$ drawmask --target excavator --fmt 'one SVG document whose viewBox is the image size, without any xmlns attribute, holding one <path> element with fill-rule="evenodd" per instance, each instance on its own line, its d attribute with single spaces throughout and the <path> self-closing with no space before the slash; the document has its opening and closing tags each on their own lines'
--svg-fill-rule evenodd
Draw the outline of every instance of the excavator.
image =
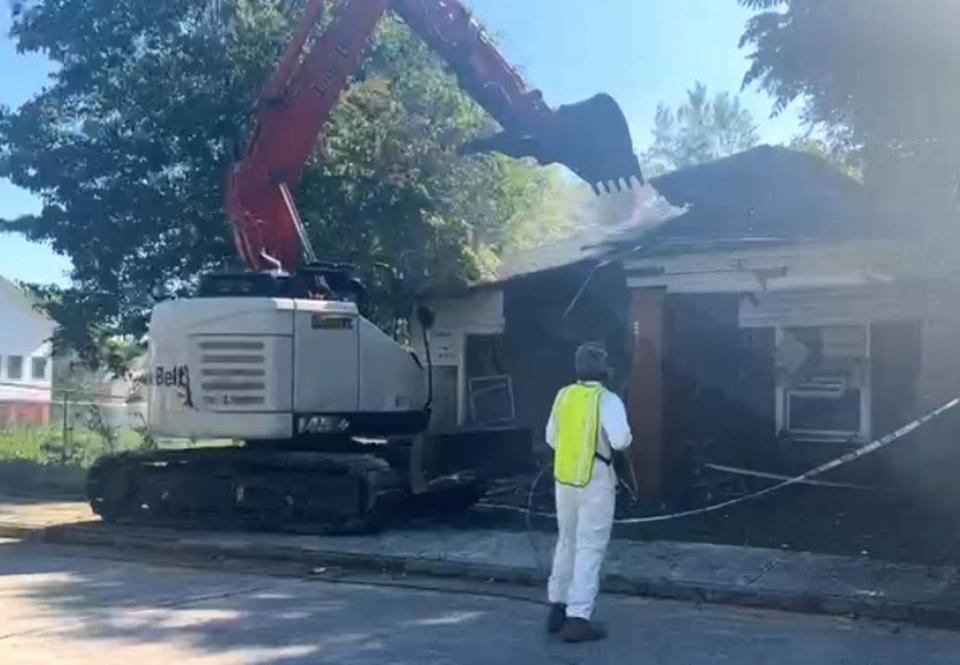
<svg viewBox="0 0 960 665">
<path fill-rule="evenodd" d="M 324 127 L 384 14 L 392 11 L 451 68 L 462 88 L 500 124 L 500 131 L 465 143 L 457 151 L 466 156 L 488 152 L 564 165 L 599 192 L 644 182 L 624 115 L 612 97 L 601 94 L 579 103 L 550 109 L 539 90 L 531 90 L 458 0 L 340 0 L 327 7 L 324 0 L 307 0 L 291 40 L 255 106 L 248 141 L 225 178 L 225 210 L 246 272 L 206 276 L 195 297 L 158 303 L 151 315 L 146 386 L 149 431 L 156 437 L 230 441 L 235 443 L 110 454 L 99 459 L 89 471 L 87 490 L 91 508 L 106 521 L 214 525 L 228 524 L 316 533 L 356 532 L 380 527 L 406 505 L 428 496 L 443 508 L 467 507 L 482 494 L 484 480 L 523 465 L 531 434 L 518 428 L 461 428 L 453 432 L 431 431 L 432 373 L 429 340 L 432 312 L 424 306 L 415 308 L 422 334 L 423 359 L 365 317 L 366 290 L 354 266 L 319 261 L 294 203 L 298 185 Z"/>
</svg>

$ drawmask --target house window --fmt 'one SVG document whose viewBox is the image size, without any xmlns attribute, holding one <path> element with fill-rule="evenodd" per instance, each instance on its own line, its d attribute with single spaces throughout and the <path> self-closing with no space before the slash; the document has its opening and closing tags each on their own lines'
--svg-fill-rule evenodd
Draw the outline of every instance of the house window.
<svg viewBox="0 0 960 665">
<path fill-rule="evenodd" d="M 18 355 L 11 355 L 7 357 L 7 378 L 14 380 L 18 380 L 22 379 L 23 371 L 23 357 Z"/>
<path fill-rule="evenodd" d="M 469 410 L 468 412 L 469 422 L 480 425 L 511 422 L 516 417 L 513 392 L 512 377 L 508 374 L 504 346 L 504 336 L 500 334 L 467 334 L 465 342 L 465 358 L 466 386 Z"/>
<path fill-rule="evenodd" d="M 777 359 L 778 373 L 779 429 L 795 439 L 844 440 L 869 437 L 870 432 L 869 330 L 867 326 L 853 325 L 787 327 L 778 330 Z"/>
<path fill-rule="evenodd" d="M 509 374 L 500 376 L 478 377 L 470 378 L 468 388 L 470 400 L 470 410 L 472 422 L 479 425 L 490 425 L 511 422 L 515 417 L 515 408 L 513 396 L 512 379 Z"/>
<path fill-rule="evenodd" d="M 33 357 L 31 360 L 32 367 L 31 368 L 31 375 L 33 380 L 43 380 L 46 378 L 47 364 L 47 358 L 43 357 Z"/>
</svg>

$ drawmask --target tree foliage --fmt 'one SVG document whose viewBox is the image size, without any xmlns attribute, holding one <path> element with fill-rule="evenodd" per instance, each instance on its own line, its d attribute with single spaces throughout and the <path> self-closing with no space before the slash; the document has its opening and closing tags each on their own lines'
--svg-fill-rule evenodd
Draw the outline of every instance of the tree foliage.
<svg viewBox="0 0 960 665">
<path fill-rule="evenodd" d="M 793 137 L 789 144 L 790 149 L 800 152 L 805 152 L 824 160 L 843 173 L 855 179 L 862 181 L 862 165 L 856 157 L 843 150 L 841 146 L 834 145 L 823 139 L 809 134 L 804 134 Z"/>
<path fill-rule="evenodd" d="M 40 196 L 44 206 L 39 214 L 0 222 L 0 229 L 18 231 L 33 240 L 46 241 L 74 262 L 71 289 L 44 289 L 52 315 L 62 324 L 61 337 L 92 359 L 112 335 L 142 336 L 151 306 L 159 300 L 191 293 L 200 274 L 234 265 L 234 250 L 222 209 L 221 184 L 235 146 L 241 142 L 247 113 L 290 35 L 303 3 L 289 0 L 164 0 L 160 2 L 97 0 L 40 0 L 25 7 L 11 29 L 19 50 L 45 53 L 58 67 L 47 87 L 17 110 L 0 110 L 0 175 Z M 463 159 L 453 152 L 458 142 L 491 128 L 491 120 L 460 91 L 440 63 L 397 21 L 385 20 L 376 33 L 367 58 L 327 126 L 322 143 L 307 168 L 297 200 L 319 254 L 330 259 L 394 264 L 419 286 L 477 279 L 492 269 L 502 248 L 548 238 L 562 228 L 565 218 L 555 203 L 546 215 L 537 214 L 540 202 L 562 200 L 565 183 L 554 173 L 501 157 Z"/>
<path fill-rule="evenodd" d="M 674 111 L 664 104 L 658 104 L 654 121 L 653 142 L 644 155 L 646 170 L 652 174 L 686 167 L 727 156 L 754 146 L 758 142 L 757 127 L 749 111 L 741 106 L 739 98 L 726 92 L 717 93 L 710 99 L 706 86 L 698 81 L 687 92 L 687 100 Z"/>
<path fill-rule="evenodd" d="M 797 98 L 805 101 L 805 122 L 823 134 L 830 149 L 843 151 L 862 161 L 865 183 L 872 188 L 880 208 L 893 218 L 914 219 L 921 216 L 930 222 L 952 220 L 957 210 L 957 186 L 960 181 L 960 132 L 956 132 L 956 120 L 960 115 L 960 97 L 952 81 L 960 63 L 960 50 L 957 46 L 957 3 L 953 0 L 842 0 L 738 0 L 758 12 L 748 23 L 740 43 L 753 49 L 744 84 L 757 84 L 775 98 L 775 113 Z"/>
</svg>

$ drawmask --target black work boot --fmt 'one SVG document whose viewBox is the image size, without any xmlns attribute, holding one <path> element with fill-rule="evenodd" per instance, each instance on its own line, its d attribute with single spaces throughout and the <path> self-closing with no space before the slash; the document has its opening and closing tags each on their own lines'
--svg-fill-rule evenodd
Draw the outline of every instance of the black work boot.
<svg viewBox="0 0 960 665">
<path fill-rule="evenodd" d="M 588 620 L 580 618 L 567 618 L 562 629 L 561 636 L 564 642 L 572 643 L 589 642 L 605 639 L 607 635 L 606 631 L 591 624 Z"/>
<path fill-rule="evenodd" d="M 566 605 L 561 603 L 555 603 L 550 606 L 547 622 L 547 631 L 551 634 L 557 634 L 563 629 L 566 618 Z"/>
</svg>

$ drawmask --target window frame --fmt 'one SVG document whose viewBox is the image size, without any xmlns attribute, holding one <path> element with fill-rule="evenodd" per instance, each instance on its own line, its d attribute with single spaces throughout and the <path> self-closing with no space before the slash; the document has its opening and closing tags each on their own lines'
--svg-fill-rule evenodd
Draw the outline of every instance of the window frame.
<svg viewBox="0 0 960 665">
<path fill-rule="evenodd" d="M 802 441 L 820 441 L 829 440 L 839 442 L 853 440 L 869 440 L 872 433 L 872 402 L 873 396 L 871 374 L 871 322 L 833 323 L 812 323 L 799 327 L 822 328 L 841 326 L 855 326 L 863 329 L 865 334 L 863 354 L 863 382 L 855 389 L 859 394 L 859 432 L 835 430 L 811 430 L 791 427 L 790 390 L 777 379 L 775 388 L 776 426 L 778 435 L 787 435 L 791 440 Z M 775 325 L 775 348 L 779 348 L 783 341 L 785 330 L 796 326 Z"/>
<path fill-rule="evenodd" d="M 12 381 L 23 381 L 23 362 L 24 356 L 16 354 L 8 354 L 6 357 L 6 377 Z M 16 360 L 18 371 L 16 375 L 12 372 L 12 363 Z"/>
<path fill-rule="evenodd" d="M 48 381 L 49 358 L 45 356 L 31 356 L 30 371 L 31 380 Z M 38 361 L 42 363 L 42 372 L 38 375 L 36 371 Z"/>
</svg>

